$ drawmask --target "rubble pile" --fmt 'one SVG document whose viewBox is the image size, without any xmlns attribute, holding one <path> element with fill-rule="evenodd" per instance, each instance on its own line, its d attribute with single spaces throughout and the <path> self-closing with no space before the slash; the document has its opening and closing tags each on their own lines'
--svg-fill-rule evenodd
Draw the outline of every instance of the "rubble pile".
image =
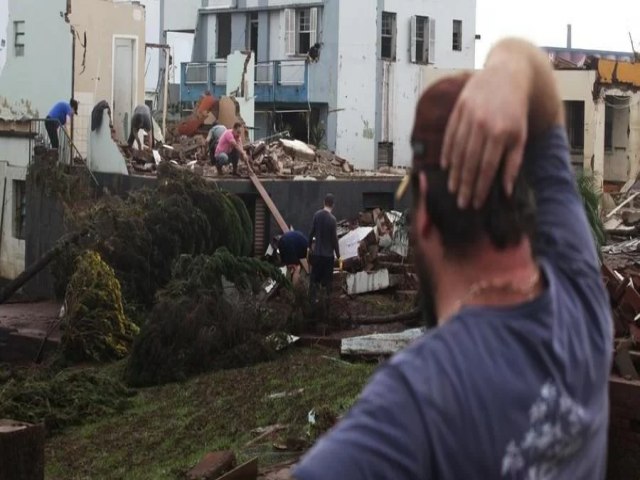
<svg viewBox="0 0 640 480">
<path fill-rule="evenodd" d="M 355 172 L 355 168 L 345 159 L 326 150 L 318 150 L 302 141 L 281 139 L 275 142 L 267 143 L 261 141 L 247 146 L 246 150 L 250 160 L 252 170 L 257 174 L 262 175 L 272 174 L 286 176 L 307 176 L 320 177 L 349 175 Z"/>
<path fill-rule="evenodd" d="M 280 139 L 272 142 L 258 141 L 244 146 L 250 164 L 240 161 L 239 166 L 239 174 L 246 177 L 252 172 L 261 177 L 298 178 L 307 178 L 324 179 L 357 175 L 402 176 L 406 174 L 405 168 L 382 167 L 377 171 L 357 171 L 349 161 L 327 150 L 318 149 L 299 140 Z M 193 136 L 169 136 L 166 143 L 161 145 L 155 150 L 131 148 L 126 145 L 118 145 L 127 163 L 129 172 L 139 174 L 155 174 L 158 166 L 161 162 L 169 162 L 175 166 L 188 169 L 204 176 L 218 176 L 217 170 L 211 165 L 205 135 L 199 133 Z"/>
</svg>

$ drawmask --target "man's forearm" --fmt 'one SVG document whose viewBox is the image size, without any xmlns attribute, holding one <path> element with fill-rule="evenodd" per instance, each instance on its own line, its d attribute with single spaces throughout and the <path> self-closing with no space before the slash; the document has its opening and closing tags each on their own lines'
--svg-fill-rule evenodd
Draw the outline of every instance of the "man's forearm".
<svg viewBox="0 0 640 480">
<path fill-rule="evenodd" d="M 555 125 L 564 123 L 564 112 L 562 106 L 562 102 L 552 69 L 547 57 L 538 47 L 526 41 L 518 39 L 505 39 L 497 44 L 491 51 L 486 62 L 486 68 L 509 75 L 514 79 L 514 84 L 527 90 L 529 101 L 529 136 L 534 137 Z"/>
</svg>

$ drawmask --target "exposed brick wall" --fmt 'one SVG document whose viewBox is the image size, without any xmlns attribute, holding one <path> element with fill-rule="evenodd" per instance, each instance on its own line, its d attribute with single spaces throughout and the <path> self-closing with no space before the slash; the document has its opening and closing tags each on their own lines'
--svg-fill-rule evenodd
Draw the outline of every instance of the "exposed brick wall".
<svg viewBox="0 0 640 480">
<path fill-rule="evenodd" d="M 610 420 L 609 443 L 608 480 L 640 480 L 640 382 L 630 382 L 617 378 L 611 378 L 610 383 Z"/>
</svg>

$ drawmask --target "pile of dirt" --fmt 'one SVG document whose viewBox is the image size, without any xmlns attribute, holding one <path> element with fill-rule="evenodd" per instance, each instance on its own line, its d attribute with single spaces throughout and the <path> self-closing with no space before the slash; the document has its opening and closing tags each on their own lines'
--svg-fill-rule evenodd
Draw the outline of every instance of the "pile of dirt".
<svg viewBox="0 0 640 480">
<path fill-rule="evenodd" d="M 288 331 L 287 316 L 271 315 L 260 303 L 261 285 L 268 278 L 287 284 L 279 270 L 267 263 L 251 258 L 238 258 L 222 247 L 212 256 L 182 256 L 175 264 L 172 280 L 163 291 L 159 292 L 156 304 L 135 342 L 126 370 L 127 383 L 134 386 L 147 386 L 182 380 L 191 375 L 219 368 L 241 367 L 272 358 L 275 352 L 274 345 L 266 338 L 275 333 Z"/>
</svg>

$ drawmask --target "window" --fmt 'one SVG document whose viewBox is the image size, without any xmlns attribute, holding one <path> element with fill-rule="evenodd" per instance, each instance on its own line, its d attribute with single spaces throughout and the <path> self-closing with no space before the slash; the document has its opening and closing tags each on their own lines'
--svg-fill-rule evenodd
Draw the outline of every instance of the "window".
<svg viewBox="0 0 640 480">
<path fill-rule="evenodd" d="M 428 17 L 414 16 L 411 20 L 411 60 L 413 63 L 426 64 L 435 62 L 435 20 Z"/>
<path fill-rule="evenodd" d="M 396 61 L 396 13 L 384 12 L 382 14 L 381 37 L 381 57 L 383 60 L 387 60 Z"/>
<path fill-rule="evenodd" d="M 15 57 L 24 56 L 25 52 L 24 35 L 25 37 L 25 21 L 14 21 L 14 35 Z"/>
<path fill-rule="evenodd" d="M 572 151 L 584 151 L 585 104 L 581 101 L 564 101 L 567 131 L 567 133 L 570 145 Z"/>
<path fill-rule="evenodd" d="M 311 34 L 312 30 L 311 23 L 311 16 L 310 9 L 302 9 L 297 11 L 297 45 L 296 54 L 306 54 L 311 46 Z"/>
<path fill-rule="evenodd" d="M 216 58 L 225 59 L 231 52 L 231 14 L 217 14 L 217 47 Z"/>
<path fill-rule="evenodd" d="M 247 30 L 247 49 L 252 51 L 256 56 L 258 49 L 258 43 L 259 21 L 259 17 L 257 12 L 253 12 L 248 14 L 247 23 L 248 21 Z"/>
<path fill-rule="evenodd" d="M 317 31 L 318 25 L 318 8 L 306 8 L 304 9 L 284 9 L 286 31 L 285 34 L 285 46 L 287 55 L 307 55 L 311 47 L 317 43 L 318 39 Z"/>
<path fill-rule="evenodd" d="M 462 20 L 453 20 L 453 26 L 452 47 L 453 51 L 462 51 Z"/>
<path fill-rule="evenodd" d="M 13 183 L 13 236 L 18 239 L 24 239 L 25 237 L 26 202 L 26 181 L 14 180 Z"/>
</svg>

